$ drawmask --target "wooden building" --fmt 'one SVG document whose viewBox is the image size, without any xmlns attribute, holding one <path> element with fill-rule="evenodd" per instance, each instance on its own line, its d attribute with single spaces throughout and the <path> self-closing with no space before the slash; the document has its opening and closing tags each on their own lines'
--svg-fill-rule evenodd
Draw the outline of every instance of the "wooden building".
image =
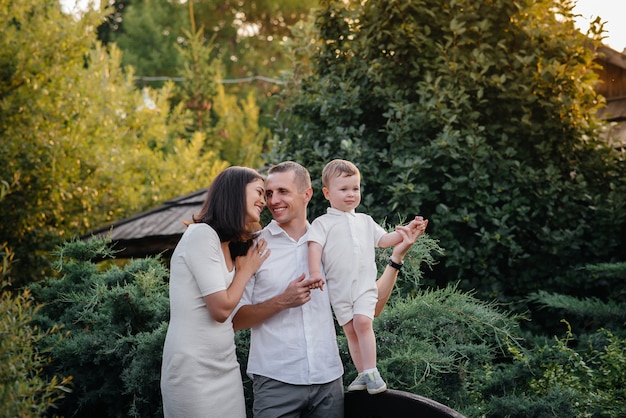
<svg viewBox="0 0 626 418">
<path fill-rule="evenodd" d="M 612 146 L 623 149 L 626 148 L 626 54 L 618 52 L 606 46 L 602 46 L 598 51 L 598 57 L 596 61 L 602 66 L 598 71 L 600 81 L 596 87 L 597 92 L 606 98 L 606 107 L 599 111 L 599 116 L 606 121 L 611 122 L 611 126 L 607 140 L 609 141 Z"/>
<path fill-rule="evenodd" d="M 169 258 L 186 227 L 184 221 L 192 221 L 192 216 L 200 211 L 208 189 L 204 188 L 189 194 L 166 201 L 160 206 L 156 208 L 119 221 L 99 229 L 81 238 L 86 239 L 95 236 L 101 237 L 109 236 L 114 244 L 114 249 L 118 252 L 115 258 L 138 258 L 153 255 L 161 254 L 165 257 Z"/>
</svg>

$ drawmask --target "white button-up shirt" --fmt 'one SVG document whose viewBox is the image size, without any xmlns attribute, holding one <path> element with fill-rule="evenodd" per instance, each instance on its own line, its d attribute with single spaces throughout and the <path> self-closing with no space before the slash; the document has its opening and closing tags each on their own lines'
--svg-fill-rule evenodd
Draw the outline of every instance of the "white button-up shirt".
<svg viewBox="0 0 626 418">
<path fill-rule="evenodd" d="M 251 338 L 247 371 L 248 375 L 260 375 L 290 384 L 302 385 L 327 383 L 335 380 L 343 375 L 343 368 L 337 345 L 334 323 L 327 292 L 314 289 L 311 293 L 311 300 L 300 307 L 290 308 L 279 312 L 251 330 Z M 307 240 L 308 232 L 297 242 L 273 221 L 259 233 L 268 243 L 271 254 L 248 283 L 239 306 L 260 303 L 282 293 L 287 287 L 289 283 L 304 273 L 308 276 L 308 247 Z"/>
<path fill-rule="evenodd" d="M 352 320 L 355 314 L 361 314 L 370 317 L 373 321 L 378 294 L 376 283 L 377 272 L 375 248 L 386 231 L 374 221 L 372 217 L 364 213 L 346 212 L 330 207 L 325 215 L 319 217 L 314 220 L 308 232 L 308 239 L 319 244 L 323 247 L 322 258 L 323 269 L 325 273 L 328 291 L 333 309 L 338 322 L 342 326 Z"/>
</svg>

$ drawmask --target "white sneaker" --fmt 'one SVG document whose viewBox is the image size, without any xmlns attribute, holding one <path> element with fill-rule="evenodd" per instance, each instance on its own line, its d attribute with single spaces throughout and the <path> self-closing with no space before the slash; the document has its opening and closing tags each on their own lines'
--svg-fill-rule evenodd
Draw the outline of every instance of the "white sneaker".
<svg viewBox="0 0 626 418">
<path fill-rule="evenodd" d="M 363 373 L 359 373 L 352 383 L 348 386 L 348 391 L 352 391 L 365 390 L 367 387 L 367 380 L 364 374 Z"/>
<path fill-rule="evenodd" d="M 369 394 L 377 394 L 383 392 L 387 390 L 387 386 L 381 377 L 379 371 L 376 371 L 365 374 L 366 382 L 366 387 Z"/>
</svg>

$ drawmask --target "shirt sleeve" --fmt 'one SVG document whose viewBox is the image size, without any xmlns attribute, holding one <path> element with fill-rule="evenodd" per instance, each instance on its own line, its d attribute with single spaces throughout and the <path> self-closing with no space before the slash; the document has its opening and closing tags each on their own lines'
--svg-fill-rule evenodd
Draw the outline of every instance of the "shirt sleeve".
<svg viewBox="0 0 626 418">
<path fill-rule="evenodd" d="M 184 259 L 199 288 L 201 295 L 204 296 L 226 289 L 226 279 L 228 275 L 223 253 L 221 249 L 219 237 L 215 231 L 207 225 L 206 227 L 195 228 L 191 231 Z"/>
<path fill-rule="evenodd" d="M 383 228 L 377 223 L 368 215 L 370 226 L 372 230 L 372 235 L 374 238 L 375 245 L 377 248 L 380 241 L 380 239 L 388 232 Z"/>
<path fill-rule="evenodd" d="M 308 232 L 308 236 L 307 240 L 310 242 L 315 242 L 319 244 L 323 247 L 325 245 L 327 236 L 326 229 L 323 222 L 322 223 L 321 217 L 317 217 L 311 224 Z"/>
</svg>

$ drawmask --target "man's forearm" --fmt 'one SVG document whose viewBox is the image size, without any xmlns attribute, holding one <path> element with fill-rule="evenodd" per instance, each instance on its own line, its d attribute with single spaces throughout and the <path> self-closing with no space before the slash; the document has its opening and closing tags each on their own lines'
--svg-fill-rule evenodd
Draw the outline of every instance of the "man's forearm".
<svg viewBox="0 0 626 418">
<path fill-rule="evenodd" d="M 278 296 L 263 302 L 252 305 L 244 305 L 239 309 L 233 318 L 233 326 L 235 330 L 240 330 L 250 328 L 259 325 L 271 317 L 286 308 L 280 302 L 279 296 Z"/>
<path fill-rule="evenodd" d="M 282 293 L 261 303 L 250 305 L 244 305 L 239 309 L 233 318 L 233 326 L 235 330 L 239 330 L 253 327 L 262 323 L 272 316 L 285 309 L 301 306 L 306 303 L 311 299 L 310 281 L 305 279 L 304 273 L 297 278 L 289 283 L 286 290 Z"/>
</svg>

